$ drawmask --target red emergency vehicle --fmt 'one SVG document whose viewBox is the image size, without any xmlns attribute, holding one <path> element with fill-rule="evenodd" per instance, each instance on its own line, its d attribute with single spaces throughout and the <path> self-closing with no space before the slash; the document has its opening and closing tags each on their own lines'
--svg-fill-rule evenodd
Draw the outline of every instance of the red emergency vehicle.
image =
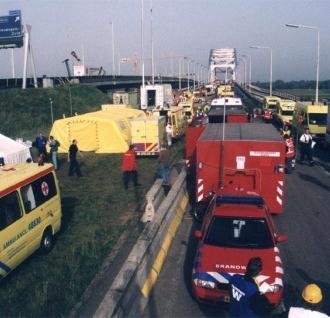
<svg viewBox="0 0 330 318">
<path fill-rule="evenodd" d="M 218 109 L 220 108 L 211 108 L 211 109 L 208 114 L 209 123 L 223 123 L 223 118 L 225 115 L 225 122 L 228 123 L 247 123 L 248 121 L 248 114 L 244 109 L 243 107 L 226 107 L 225 111 L 224 108 Z"/>
<path fill-rule="evenodd" d="M 187 139 L 191 144 L 186 145 L 186 158 L 191 167 L 196 169 L 196 209 L 207 198 L 210 192 L 215 192 L 219 195 L 223 194 L 240 195 L 260 195 L 264 200 L 271 213 L 283 213 L 285 150 L 285 143 L 274 127 L 265 124 L 257 123 L 243 123 L 239 124 L 220 124 L 210 124 L 197 128 L 201 136 L 188 132 Z"/>
<path fill-rule="evenodd" d="M 201 302 L 230 302 L 230 287 L 227 280 L 220 274 L 224 272 L 234 274 L 244 274 L 249 259 L 258 256 L 262 258 L 263 269 L 257 278 L 257 283 L 261 292 L 265 294 L 269 301 L 276 306 L 281 302 L 283 290 L 283 269 L 277 243 L 287 240 L 286 235 L 276 235 L 271 216 L 261 197 L 257 196 L 218 196 L 214 193 L 209 200 L 201 230 L 194 233 L 199 240 L 192 273 L 192 290 L 197 300 Z"/>
</svg>

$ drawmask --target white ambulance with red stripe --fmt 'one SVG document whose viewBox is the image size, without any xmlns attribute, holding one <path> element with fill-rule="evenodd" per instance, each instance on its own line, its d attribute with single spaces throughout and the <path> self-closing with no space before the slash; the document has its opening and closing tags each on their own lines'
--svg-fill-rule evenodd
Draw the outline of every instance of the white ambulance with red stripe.
<svg viewBox="0 0 330 318">
<path fill-rule="evenodd" d="M 196 230 L 195 235 L 199 240 L 192 271 L 192 288 L 195 298 L 201 302 L 230 302 L 230 287 L 226 278 L 220 272 L 244 275 L 248 261 L 253 257 L 261 257 L 263 264 L 263 268 L 256 281 L 261 293 L 265 294 L 272 305 L 276 306 L 280 304 L 283 292 L 283 268 L 277 243 L 287 240 L 286 235 L 277 235 L 270 214 L 261 197 L 257 196 L 219 196 L 212 194 L 209 198 L 201 230 Z"/>
</svg>

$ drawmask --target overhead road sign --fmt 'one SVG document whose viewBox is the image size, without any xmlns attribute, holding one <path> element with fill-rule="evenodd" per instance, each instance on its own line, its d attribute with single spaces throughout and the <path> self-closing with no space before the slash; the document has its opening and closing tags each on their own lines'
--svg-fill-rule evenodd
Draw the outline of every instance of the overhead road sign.
<svg viewBox="0 0 330 318">
<path fill-rule="evenodd" d="M 14 10 L 9 12 L 9 16 L 0 16 L 0 48 L 14 48 L 23 46 L 23 38 L 21 18 L 21 10 Z"/>
</svg>

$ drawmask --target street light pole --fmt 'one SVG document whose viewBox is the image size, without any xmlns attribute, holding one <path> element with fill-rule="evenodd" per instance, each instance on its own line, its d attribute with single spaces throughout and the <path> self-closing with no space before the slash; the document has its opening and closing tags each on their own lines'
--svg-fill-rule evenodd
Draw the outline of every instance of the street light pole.
<svg viewBox="0 0 330 318">
<path fill-rule="evenodd" d="M 143 93 L 146 93 L 144 92 L 145 86 L 145 77 L 144 60 L 144 0 L 141 0 L 141 58 L 142 76 L 142 81 Z"/>
<path fill-rule="evenodd" d="M 151 4 L 150 2 L 151 8 L 150 10 L 151 14 L 151 47 L 151 60 L 152 78 L 152 85 L 156 84 L 155 83 L 154 76 L 155 78 L 155 73 L 154 56 L 154 50 L 153 33 L 153 1 L 151 0 Z"/>
<path fill-rule="evenodd" d="M 114 41 L 114 23 L 112 22 L 110 22 L 112 31 L 112 65 L 113 73 L 113 77 L 115 77 L 115 56 Z"/>
<path fill-rule="evenodd" d="M 181 57 L 179 57 L 179 90 L 181 90 Z"/>
<path fill-rule="evenodd" d="M 270 51 L 270 96 L 272 96 L 272 75 L 273 71 L 272 60 L 272 49 L 271 47 L 257 46 L 250 46 L 250 48 L 257 49 L 269 49 Z"/>
<path fill-rule="evenodd" d="M 320 32 L 318 27 L 314 26 L 301 25 L 291 24 L 285 24 L 285 26 L 293 28 L 299 28 L 312 29 L 317 31 L 317 56 L 316 75 L 316 85 L 315 100 L 316 104 L 318 104 L 319 98 L 319 62 L 320 44 Z"/>
<path fill-rule="evenodd" d="M 53 102 L 52 98 L 49 98 L 50 103 L 51 115 L 51 119 L 52 125 L 54 121 L 53 114 Z"/>
<path fill-rule="evenodd" d="M 251 69 L 252 65 L 252 60 L 251 55 L 245 54 L 241 56 L 244 56 L 249 58 L 249 79 L 248 83 L 249 87 L 249 93 L 251 93 L 251 76 L 252 70 L 251 72 L 252 68 Z"/>
</svg>

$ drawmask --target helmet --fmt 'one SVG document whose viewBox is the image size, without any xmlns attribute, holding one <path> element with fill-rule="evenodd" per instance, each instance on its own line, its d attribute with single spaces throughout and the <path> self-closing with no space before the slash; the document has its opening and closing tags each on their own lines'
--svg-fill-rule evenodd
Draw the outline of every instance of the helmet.
<svg viewBox="0 0 330 318">
<path fill-rule="evenodd" d="M 310 284 L 306 286 L 302 292 L 302 296 L 305 301 L 311 304 L 317 304 L 322 301 L 322 292 L 320 288 L 315 284 Z"/>
</svg>

